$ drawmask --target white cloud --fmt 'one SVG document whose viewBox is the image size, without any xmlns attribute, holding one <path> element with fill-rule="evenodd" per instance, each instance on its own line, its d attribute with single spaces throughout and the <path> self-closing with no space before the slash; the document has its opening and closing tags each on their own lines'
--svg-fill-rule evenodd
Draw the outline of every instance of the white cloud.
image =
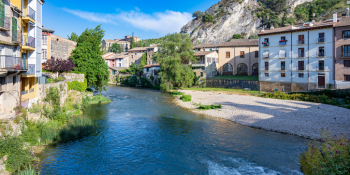
<svg viewBox="0 0 350 175">
<path fill-rule="evenodd" d="M 121 12 L 118 14 L 105 14 L 89 12 L 85 12 L 78 10 L 72 10 L 64 8 L 64 10 L 72 14 L 84 19 L 94 22 L 106 23 L 113 24 L 117 24 L 113 21 L 118 21 L 118 25 L 128 24 L 140 29 L 148 31 L 154 31 L 159 33 L 163 35 L 180 31 L 180 29 L 192 19 L 192 15 L 189 13 L 184 12 L 184 13 L 172 11 L 158 12 L 151 15 L 140 12 L 139 8 L 135 7 L 135 10 L 127 12 Z"/>
</svg>

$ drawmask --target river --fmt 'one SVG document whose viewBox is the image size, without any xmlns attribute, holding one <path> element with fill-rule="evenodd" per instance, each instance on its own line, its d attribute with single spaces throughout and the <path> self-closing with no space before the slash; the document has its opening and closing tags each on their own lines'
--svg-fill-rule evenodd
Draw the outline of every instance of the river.
<svg viewBox="0 0 350 175">
<path fill-rule="evenodd" d="M 39 156 L 41 161 L 38 165 L 42 174 L 164 174 L 289 174 L 301 174 L 298 163 L 300 153 L 306 150 L 308 140 L 296 136 L 261 130 L 236 124 L 227 120 L 194 114 L 173 104 L 172 101 L 173 97 L 166 93 L 161 93 L 154 90 L 109 86 L 103 94 L 109 96 L 112 100 L 111 104 L 92 105 L 87 114 L 99 121 L 99 129 L 89 137 L 47 148 Z"/>
</svg>

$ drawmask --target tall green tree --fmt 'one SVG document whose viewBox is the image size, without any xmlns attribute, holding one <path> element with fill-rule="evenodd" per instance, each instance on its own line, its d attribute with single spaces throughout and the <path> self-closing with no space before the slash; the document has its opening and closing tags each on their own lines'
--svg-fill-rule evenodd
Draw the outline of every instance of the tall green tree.
<svg viewBox="0 0 350 175">
<path fill-rule="evenodd" d="M 70 57 L 73 61 L 75 65 L 74 70 L 80 72 L 84 73 L 85 77 L 87 80 L 88 86 L 92 86 L 101 91 L 104 87 L 108 85 L 109 78 L 109 74 L 108 67 L 105 63 L 104 59 L 102 58 L 102 54 L 101 47 L 102 39 L 104 36 L 104 31 L 99 24 L 96 28 L 92 29 L 87 28 L 77 39 L 77 47 L 72 52 Z"/>
<path fill-rule="evenodd" d="M 154 57 L 154 61 L 160 64 L 160 71 L 159 75 L 161 80 L 161 90 L 166 91 L 171 90 L 174 86 L 179 87 L 189 87 L 193 86 L 194 82 L 194 73 L 192 69 L 189 64 L 197 61 L 194 56 L 194 52 L 192 46 L 191 40 L 189 35 L 181 33 L 177 33 L 173 34 L 167 35 L 165 40 L 159 47 L 158 53 Z"/>
<path fill-rule="evenodd" d="M 111 52 L 115 53 L 119 53 L 124 52 L 124 48 L 123 45 L 121 45 L 117 43 L 113 43 L 113 44 L 110 49 L 111 51 Z"/>
<path fill-rule="evenodd" d="M 134 40 L 134 33 L 132 33 L 132 36 L 130 42 L 130 49 L 132 49 L 136 47 L 136 44 Z"/>
<path fill-rule="evenodd" d="M 75 32 L 71 32 L 73 33 L 69 36 L 70 35 L 67 36 L 69 40 L 71 40 L 77 42 L 78 40 L 79 34 L 78 36 Z"/>
</svg>

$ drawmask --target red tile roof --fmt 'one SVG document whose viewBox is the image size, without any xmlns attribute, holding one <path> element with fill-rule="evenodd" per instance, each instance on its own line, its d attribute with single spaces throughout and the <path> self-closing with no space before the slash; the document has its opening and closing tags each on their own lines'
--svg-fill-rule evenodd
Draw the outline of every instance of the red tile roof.
<svg viewBox="0 0 350 175">
<path fill-rule="evenodd" d="M 258 36 L 274 34 L 282 33 L 286 33 L 294 31 L 299 31 L 310 30 L 323 28 L 334 27 L 332 26 L 336 23 L 330 22 L 314 22 L 312 26 L 309 26 L 309 24 L 303 24 L 303 28 L 302 26 L 301 29 L 299 25 L 294 25 L 292 30 L 292 26 L 281 27 L 268 30 L 262 31 L 262 32 L 258 34 Z"/>
<path fill-rule="evenodd" d="M 160 67 L 160 65 L 158 64 L 155 64 L 151 65 L 147 65 L 142 68 L 145 68 L 158 67 Z"/>
<path fill-rule="evenodd" d="M 259 40 L 257 39 L 233 39 L 229 42 L 224 42 L 219 45 L 219 47 L 230 47 L 235 46 L 233 47 L 246 46 L 258 46 L 259 44 Z"/>
<path fill-rule="evenodd" d="M 336 23 L 335 27 L 341 27 L 350 26 L 350 17 L 345 17 L 341 18 L 337 24 Z"/>
<path fill-rule="evenodd" d="M 211 48 L 218 47 L 218 44 L 201 44 L 193 47 L 194 49 L 203 48 Z"/>
<path fill-rule="evenodd" d="M 193 55 L 196 56 L 204 56 L 215 52 L 217 51 L 200 51 L 198 52 L 197 52 Z"/>
</svg>

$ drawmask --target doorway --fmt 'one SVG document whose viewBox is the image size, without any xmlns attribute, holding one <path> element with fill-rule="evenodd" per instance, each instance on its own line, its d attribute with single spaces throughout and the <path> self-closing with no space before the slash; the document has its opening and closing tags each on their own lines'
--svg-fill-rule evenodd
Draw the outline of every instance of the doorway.
<svg viewBox="0 0 350 175">
<path fill-rule="evenodd" d="M 325 88 L 325 76 L 318 76 L 318 88 Z"/>
</svg>

